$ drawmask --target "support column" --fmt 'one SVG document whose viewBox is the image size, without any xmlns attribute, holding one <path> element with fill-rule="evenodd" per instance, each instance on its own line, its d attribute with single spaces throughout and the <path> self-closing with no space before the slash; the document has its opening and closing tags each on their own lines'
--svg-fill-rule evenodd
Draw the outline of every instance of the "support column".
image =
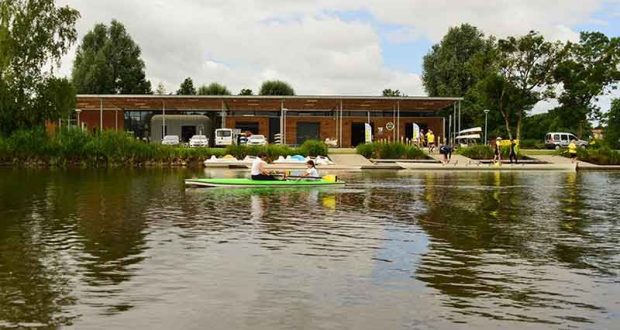
<svg viewBox="0 0 620 330">
<path fill-rule="evenodd" d="M 166 134 L 166 130 L 165 113 L 166 108 L 165 105 L 165 101 L 162 101 L 162 132 L 161 136 L 162 140 L 163 138 Z"/>
<path fill-rule="evenodd" d="M 100 98 L 100 116 L 99 131 L 102 131 L 103 129 L 103 101 L 101 97 Z"/>
<path fill-rule="evenodd" d="M 115 112 L 115 131 L 118 132 L 118 109 L 116 109 Z"/>
<path fill-rule="evenodd" d="M 342 134 L 343 120 L 343 102 L 341 98 L 340 103 L 340 113 L 339 132 L 339 147 L 342 148 L 343 148 L 343 138 Z"/>
<path fill-rule="evenodd" d="M 443 117 L 442 120 L 442 138 L 444 142 L 445 145 L 446 143 L 446 132 L 445 117 Z"/>
<path fill-rule="evenodd" d="M 461 123 L 461 102 L 459 99 L 458 104 L 458 131 L 460 132 L 462 130 Z"/>
<path fill-rule="evenodd" d="M 222 98 L 221 105 L 221 128 L 226 128 L 226 105 L 223 99 Z"/>
<path fill-rule="evenodd" d="M 394 103 L 393 108 L 393 119 L 392 123 L 396 124 L 396 106 Z M 392 131 L 393 135 L 393 142 L 396 142 L 396 138 L 397 138 L 396 134 L 396 130 L 395 127 Z"/>
<path fill-rule="evenodd" d="M 401 140 L 400 131 L 400 100 L 398 100 L 397 103 L 397 114 L 396 129 L 396 133 L 399 141 Z"/>
<path fill-rule="evenodd" d="M 452 136 L 452 115 L 449 115 L 448 126 L 448 139 L 451 141 L 452 141 L 451 134 Z M 452 142 L 449 143 L 453 145 L 455 144 Z"/>
<path fill-rule="evenodd" d="M 453 123 L 453 131 L 452 140 L 454 144 L 456 141 L 457 131 L 457 118 L 456 113 L 457 107 L 456 102 L 453 106 L 453 117 L 452 115 Z"/>
</svg>

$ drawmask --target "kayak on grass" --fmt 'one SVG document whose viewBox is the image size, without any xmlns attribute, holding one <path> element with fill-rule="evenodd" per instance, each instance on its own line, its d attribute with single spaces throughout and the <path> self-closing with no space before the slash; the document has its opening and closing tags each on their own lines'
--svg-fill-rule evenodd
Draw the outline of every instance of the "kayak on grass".
<svg viewBox="0 0 620 330">
<path fill-rule="evenodd" d="M 329 178 L 313 179 L 309 180 L 305 179 L 269 180 L 254 180 L 246 178 L 205 178 L 201 179 L 186 179 L 184 183 L 188 186 L 205 187 L 222 187 L 237 188 L 260 187 L 304 187 L 327 186 L 334 186 L 343 185 L 346 183 L 342 181 L 333 180 Z"/>
</svg>

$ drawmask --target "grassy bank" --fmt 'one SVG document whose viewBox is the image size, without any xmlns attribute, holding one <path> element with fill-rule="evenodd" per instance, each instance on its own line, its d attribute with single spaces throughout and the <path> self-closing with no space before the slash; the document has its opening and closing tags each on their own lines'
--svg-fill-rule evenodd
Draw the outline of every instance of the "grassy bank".
<svg viewBox="0 0 620 330">
<path fill-rule="evenodd" d="M 471 159 L 480 160 L 489 160 L 494 158 L 494 150 L 491 146 L 487 145 L 475 145 L 467 147 L 461 147 L 456 150 L 456 153 L 462 155 Z M 502 159 L 509 159 L 510 147 L 501 147 L 500 150 L 502 155 Z M 524 156 L 520 149 L 517 148 L 517 155 L 519 159 L 524 158 Z"/>
<path fill-rule="evenodd" d="M 367 158 L 386 159 L 427 159 L 429 158 L 424 151 L 419 148 L 418 147 L 401 143 L 368 143 L 358 145 L 356 148 L 357 153 Z"/>
<path fill-rule="evenodd" d="M 191 148 L 179 146 L 167 146 L 142 142 L 124 133 L 108 131 L 97 134 L 92 134 L 75 129 L 63 130 L 54 136 L 49 136 L 42 130 L 15 131 L 10 137 L 0 138 L 0 163 L 21 166 L 74 166 L 95 167 L 118 166 L 176 166 L 189 165 L 193 163 L 198 164 L 214 155 L 220 157 L 229 154 L 239 158 L 264 152 L 274 159 L 280 156 L 300 154 L 305 155 L 327 155 L 327 147 L 324 143 L 317 141 L 308 141 L 298 148 L 276 145 L 254 147 L 240 146 L 230 146 L 226 148 Z"/>
<path fill-rule="evenodd" d="M 590 163 L 600 165 L 620 165 L 620 152 L 607 147 L 602 147 L 598 148 L 578 148 L 577 153 L 577 159 Z M 567 151 L 563 151 L 562 155 L 568 156 Z"/>
</svg>

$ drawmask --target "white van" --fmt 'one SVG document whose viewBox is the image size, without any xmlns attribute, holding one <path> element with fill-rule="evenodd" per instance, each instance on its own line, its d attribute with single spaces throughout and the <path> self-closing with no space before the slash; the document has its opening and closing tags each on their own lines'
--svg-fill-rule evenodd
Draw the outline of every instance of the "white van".
<svg viewBox="0 0 620 330">
<path fill-rule="evenodd" d="M 578 147 L 585 147 L 588 145 L 588 141 L 581 140 L 571 133 L 563 132 L 551 132 L 546 134 L 545 139 L 545 147 L 552 149 L 557 149 L 569 146 L 570 141 L 574 139 Z"/>
<path fill-rule="evenodd" d="M 232 145 L 237 143 L 237 139 L 241 132 L 241 129 L 220 128 L 215 130 L 215 140 L 214 142 L 216 146 L 225 146 Z"/>
</svg>

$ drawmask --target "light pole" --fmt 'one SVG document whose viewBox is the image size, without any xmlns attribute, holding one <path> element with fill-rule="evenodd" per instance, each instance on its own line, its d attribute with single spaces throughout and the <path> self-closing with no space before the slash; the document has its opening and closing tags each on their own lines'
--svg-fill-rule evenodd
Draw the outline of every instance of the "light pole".
<svg viewBox="0 0 620 330">
<path fill-rule="evenodd" d="M 77 124 L 78 128 L 80 128 L 81 130 L 80 117 L 81 109 L 75 109 L 75 111 L 77 115 Z"/>
<path fill-rule="evenodd" d="M 485 144 L 489 143 L 488 142 L 487 133 L 487 124 L 488 112 L 491 110 L 486 109 L 484 110 L 483 110 L 485 114 L 485 134 L 484 132 Z"/>
</svg>

